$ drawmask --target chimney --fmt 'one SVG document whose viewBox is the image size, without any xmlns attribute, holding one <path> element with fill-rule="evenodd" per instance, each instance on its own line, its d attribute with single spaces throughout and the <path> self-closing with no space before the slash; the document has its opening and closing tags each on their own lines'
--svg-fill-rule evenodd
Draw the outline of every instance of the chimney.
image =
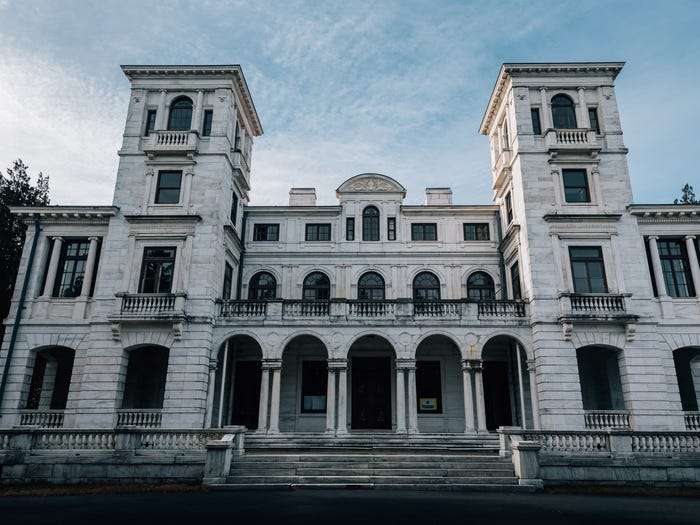
<svg viewBox="0 0 700 525">
<path fill-rule="evenodd" d="M 291 188 L 289 192 L 289 206 L 316 206 L 316 193 L 315 188 Z"/>
<path fill-rule="evenodd" d="M 437 206 L 442 205 L 452 205 L 452 192 L 450 188 L 442 187 L 437 187 L 435 188 L 426 188 L 426 205 L 430 206 L 433 205 Z"/>
</svg>

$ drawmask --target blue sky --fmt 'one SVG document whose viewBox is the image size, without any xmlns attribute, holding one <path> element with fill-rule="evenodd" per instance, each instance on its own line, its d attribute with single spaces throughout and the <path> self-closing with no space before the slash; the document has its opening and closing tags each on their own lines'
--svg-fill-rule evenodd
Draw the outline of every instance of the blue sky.
<svg viewBox="0 0 700 525">
<path fill-rule="evenodd" d="M 407 186 L 409 203 L 422 203 L 426 186 L 452 186 L 455 203 L 489 203 L 491 198 L 487 140 L 476 131 L 501 62 L 510 61 L 624 60 L 628 64 L 616 83 L 636 202 L 670 202 L 686 180 L 700 189 L 697 161 L 700 109 L 700 1 L 451 2 L 445 1 L 244 2 L 70 1 L 0 0 L 0 169 L 17 157 L 50 175 L 53 204 L 111 203 L 129 84 L 117 66 L 126 63 L 241 63 L 266 132 L 254 144 L 252 204 L 286 204 L 289 186 L 316 186 L 320 204 L 334 204 L 336 186 L 352 175 L 368 171 L 388 174 Z"/>
</svg>

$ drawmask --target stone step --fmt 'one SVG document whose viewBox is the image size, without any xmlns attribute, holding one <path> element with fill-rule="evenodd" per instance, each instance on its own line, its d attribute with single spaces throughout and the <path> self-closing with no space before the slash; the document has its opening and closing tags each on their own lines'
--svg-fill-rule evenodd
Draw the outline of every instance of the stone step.
<svg viewBox="0 0 700 525">
<path fill-rule="evenodd" d="M 347 463 L 368 462 L 377 463 L 408 462 L 433 464 L 438 463 L 449 465 L 464 463 L 511 463 L 508 459 L 495 454 L 489 455 L 479 455 L 407 454 L 280 454 L 252 453 L 248 452 L 237 458 L 235 462 L 278 463 L 282 462 L 291 463 L 315 463 L 322 462 Z"/>
<path fill-rule="evenodd" d="M 324 476 L 328 475 L 339 476 L 385 476 L 408 477 L 414 476 L 423 477 L 445 477 L 449 478 L 460 477 L 511 477 L 515 474 L 512 468 L 499 468 L 487 469 L 483 468 L 473 469 L 450 469 L 428 468 L 417 469 L 413 468 L 313 468 L 306 467 L 290 468 L 282 467 L 278 468 L 266 467 L 252 467 L 238 467 L 230 471 L 230 476 L 267 476 L 271 475 L 290 476 Z"/>
<path fill-rule="evenodd" d="M 400 484 L 382 483 L 378 484 L 370 483 L 353 484 L 337 483 L 324 483 L 320 484 L 304 483 L 265 483 L 227 484 L 213 484 L 208 487 L 213 490 L 224 491 L 269 490 L 302 490 L 306 489 L 313 490 L 323 489 L 332 490 L 343 489 L 366 490 L 405 490 L 438 491 L 490 492 L 509 493 L 521 492 L 530 493 L 537 491 L 534 487 L 515 484 L 483 483 L 476 484 L 462 483 L 455 483 L 447 485 L 438 485 L 431 483 L 410 483 Z"/>
<path fill-rule="evenodd" d="M 376 485 L 387 484 L 397 485 L 414 484 L 490 484 L 509 485 L 518 484 L 518 480 L 513 476 L 493 477 L 468 476 L 454 477 L 414 476 L 366 476 L 356 475 L 336 476 L 332 475 L 312 476 L 297 476 L 277 475 L 255 476 L 240 476 L 229 476 L 226 480 L 228 484 L 236 484 L 240 485 L 265 483 L 282 484 L 322 484 L 326 483 L 351 485 L 364 484 L 372 484 Z"/>
</svg>

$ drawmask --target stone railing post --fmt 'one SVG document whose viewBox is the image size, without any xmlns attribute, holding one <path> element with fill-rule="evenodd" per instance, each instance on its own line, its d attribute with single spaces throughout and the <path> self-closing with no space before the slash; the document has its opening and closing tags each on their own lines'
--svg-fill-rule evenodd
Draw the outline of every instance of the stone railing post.
<svg viewBox="0 0 700 525">
<path fill-rule="evenodd" d="M 276 300 L 274 301 L 270 301 L 267 303 L 266 318 L 270 320 L 281 320 L 283 311 L 283 304 L 281 300 Z"/>
<path fill-rule="evenodd" d="M 539 489 L 543 489 L 543 482 L 539 475 L 539 466 L 538 453 L 541 447 L 540 443 L 533 441 L 517 441 L 512 443 L 512 457 L 515 473 L 519 480 L 519 485 L 531 486 Z"/>
<path fill-rule="evenodd" d="M 329 312 L 332 321 L 339 321 L 346 318 L 348 314 L 348 304 L 346 300 L 342 299 L 330 299 Z"/>
<path fill-rule="evenodd" d="M 235 443 L 235 434 L 225 434 L 221 440 L 215 441 L 211 441 L 206 444 L 206 453 L 203 478 L 203 484 L 209 485 L 211 484 L 224 483 L 230 471 Z"/>
<path fill-rule="evenodd" d="M 632 454 L 632 440 L 631 435 L 627 432 L 621 431 L 608 431 L 609 437 L 609 443 L 610 451 L 613 456 L 623 456 Z"/>
<path fill-rule="evenodd" d="M 510 457 L 512 452 L 512 444 L 522 440 L 522 436 L 520 432 L 523 428 L 514 426 L 502 426 L 497 429 L 499 436 L 499 455 L 503 457 Z"/>
</svg>

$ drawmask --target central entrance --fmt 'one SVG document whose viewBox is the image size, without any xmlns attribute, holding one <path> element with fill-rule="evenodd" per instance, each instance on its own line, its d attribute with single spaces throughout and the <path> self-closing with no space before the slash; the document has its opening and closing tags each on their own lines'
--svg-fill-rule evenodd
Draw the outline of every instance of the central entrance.
<svg viewBox="0 0 700 525">
<path fill-rule="evenodd" d="M 351 362 L 352 372 L 352 429 L 391 429 L 392 424 L 391 417 L 391 357 L 353 357 Z"/>
</svg>

